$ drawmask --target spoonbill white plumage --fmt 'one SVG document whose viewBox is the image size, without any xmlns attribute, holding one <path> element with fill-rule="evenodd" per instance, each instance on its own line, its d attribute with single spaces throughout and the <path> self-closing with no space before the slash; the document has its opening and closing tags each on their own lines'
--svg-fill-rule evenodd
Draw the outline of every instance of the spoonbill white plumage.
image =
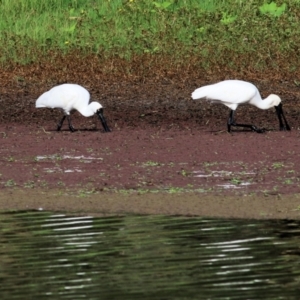
<svg viewBox="0 0 300 300">
<path fill-rule="evenodd" d="M 245 124 L 236 124 L 234 117 L 234 113 L 239 105 L 248 103 L 262 109 L 268 109 L 272 107 L 275 107 L 279 122 L 279 126 L 280 130 L 290 130 L 290 126 L 288 124 L 283 112 L 282 105 L 280 97 L 274 94 L 270 94 L 266 99 L 262 99 L 260 94 L 256 86 L 249 82 L 238 80 L 227 80 L 201 87 L 195 90 L 192 94 L 192 100 L 205 99 L 213 103 L 222 103 L 231 109 L 227 124 L 228 132 L 231 132 L 231 126 L 236 126 L 249 128 L 254 131 L 261 133 L 265 131 L 264 129 L 260 129 L 253 125 Z M 285 127 L 283 123 L 282 118 L 284 119 Z"/>
<path fill-rule="evenodd" d="M 75 84 L 63 84 L 54 87 L 48 91 L 42 94 L 36 101 L 36 107 L 39 108 L 47 107 L 48 108 L 56 108 L 61 109 L 64 113 L 63 117 L 56 127 L 58 132 L 61 128 L 66 117 L 67 118 L 69 126 L 70 131 L 74 132 L 75 130 L 71 122 L 70 113 L 71 111 L 76 110 L 80 112 L 83 116 L 88 117 L 97 114 L 106 133 L 110 131 L 103 114 L 103 108 L 101 104 L 97 102 L 93 102 L 89 103 L 90 98 L 90 94 L 86 89 L 79 85 Z"/>
</svg>

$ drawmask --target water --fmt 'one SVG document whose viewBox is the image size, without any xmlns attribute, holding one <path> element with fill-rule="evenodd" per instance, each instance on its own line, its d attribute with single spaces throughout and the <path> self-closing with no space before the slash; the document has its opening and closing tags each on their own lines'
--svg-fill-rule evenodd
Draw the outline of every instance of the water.
<svg viewBox="0 0 300 300">
<path fill-rule="evenodd" d="M 177 217 L 154 216 L 92 217 L 75 217 L 47 212 L 0 213 L 0 299 L 167 299 L 300 299 L 300 221 L 265 221 L 229 220 Z"/>
</svg>

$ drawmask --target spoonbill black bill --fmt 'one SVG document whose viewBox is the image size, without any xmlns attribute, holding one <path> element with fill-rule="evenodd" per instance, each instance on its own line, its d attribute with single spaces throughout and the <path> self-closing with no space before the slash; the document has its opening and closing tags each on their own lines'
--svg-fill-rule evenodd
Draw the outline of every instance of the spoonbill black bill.
<svg viewBox="0 0 300 300">
<path fill-rule="evenodd" d="M 89 117 L 97 114 L 103 126 L 105 132 L 111 132 L 107 124 L 103 114 L 103 108 L 101 104 L 97 102 L 93 102 L 89 103 L 90 99 L 90 93 L 86 89 L 79 85 L 75 84 L 63 84 L 54 87 L 48 91 L 42 94 L 36 101 L 36 108 L 57 108 L 63 111 L 64 115 L 60 122 L 58 123 L 57 128 L 58 132 L 61 128 L 65 119 L 67 118 L 69 126 L 70 131 L 74 132 L 75 130 L 71 122 L 70 113 L 74 110 L 76 110 L 86 117 Z"/>
<path fill-rule="evenodd" d="M 238 80 L 226 80 L 217 83 L 201 87 L 195 90 L 192 94 L 192 99 L 195 100 L 204 99 L 214 103 L 221 103 L 230 108 L 229 118 L 227 122 L 227 126 L 228 132 L 231 132 L 231 126 L 249 128 L 257 133 L 261 133 L 265 131 L 265 129 L 260 129 L 253 125 L 247 124 L 239 124 L 235 122 L 234 115 L 235 111 L 239 105 L 248 103 L 264 110 L 273 107 L 275 107 L 279 122 L 279 130 L 291 130 L 284 115 L 280 97 L 274 94 L 270 94 L 266 99 L 262 99 L 260 94 L 256 86 L 249 82 Z M 282 118 L 286 124 L 283 124 Z"/>
</svg>

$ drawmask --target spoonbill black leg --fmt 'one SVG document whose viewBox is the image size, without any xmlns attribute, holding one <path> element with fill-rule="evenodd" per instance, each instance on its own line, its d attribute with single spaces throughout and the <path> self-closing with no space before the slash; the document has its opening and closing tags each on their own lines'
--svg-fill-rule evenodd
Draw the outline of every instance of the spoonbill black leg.
<svg viewBox="0 0 300 300">
<path fill-rule="evenodd" d="M 231 110 L 230 113 L 229 118 L 227 123 L 228 131 L 229 132 L 231 132 L 231 126 L 242 127 L 246 128 L 250 128 L 253 132 L 254 131 L 258 133 L 262 133 L 266 131 L 265 130 L 264 128 L 260 129 L 253 125 L 249 124 L 237 124 L 234 119 L 234 110 Z"/>
<path fill-rule="evenodd" d="M 229 118 L 227 124 L 228 132 L 231 132 L 231 126 L 235 124 L 234 117 L 234 110 L 231 110 L 229 116 Z"/>
<path fill-rule="evenodd" d="M 286 130 L 290 131 L 291 130 L 289 124 L 288 124 L 283 112 L 282 105 L 282 103 L 281 103 L 277 106 L 275 106 L 276 111 L 279 121 L 279 126 L 281 131 Z M 282 119 L 282 117 L 285 123 L 285 127 L 283 123 Z"/>
<path fill-rule="evenodd" d="M 73 132 L 75 131 L 75 129 L 72 124 L 71 121 L 70 115 L 67 115 L 67 118 L 69 126 L 70 131 Z"/>
<path fill-rule="evenodd" d="M 64 115 L 60 122 L 57 124 L 57 131 L 60 131 L 64 121 L 66 117 L 66 115 Z"/>
<path fill-rule="evenodd" d="M 57 127 L 57 131 L 60 131 L 62 126 L 65 119 L 67 118 L 69 126 L 70 131 L 73 132 L 75 131 L 75 129 L 72 124 L 71 121 L 71 119 L 69 115 L 66 116 L 65 114 L 59 123 L 58 123 Z"/>
</svg>

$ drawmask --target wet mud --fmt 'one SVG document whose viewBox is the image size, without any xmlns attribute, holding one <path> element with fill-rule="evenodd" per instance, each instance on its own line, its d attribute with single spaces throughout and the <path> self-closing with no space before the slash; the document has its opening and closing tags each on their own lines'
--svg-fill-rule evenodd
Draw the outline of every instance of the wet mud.
<svg viewBox="0 0 300 300">
<path fill-rule="evenodd" d="M 68 131 L 67 121 L 60 132 L 55 131 L 62 112 L 49 109 L 38 109 L 34 107 L 35 101 L 41 93 L 62 81 L 63 74 L 54 79 L 48 80 L 32 69 L 3 72 L 0 105 L 0 175 L 0 209 L 42 209 L 102 213 L 161 213 L 210 216 L 260 218 L 298 218 L 300 214 L 300 201 L 298 196 L 300 191 L 299 118 L 299 87 L 292 81 L 252 81 L 257 85 L 264 97 L 271 93 L 276 93 L 282 98 L 285 115 L 292 129 L 290 132 L 280 131 L 274 108 L 263 111 L 248 105 L 239 107 L 236 114 L 236 121 L 268 129 L 265 133 L 260 134 L 247 130 L 238 129 L 229 134 L 226 127 L 229 110 L 225 106 L 199 101 L 191 101 L 190 93 L 200 85 L 209 83 L 217 79 L 198 76 L 190 80 L 187 74 L 183 77 L 161 76 L 144 79 L 95 76 L 93 81 L 83 76 L 80 82 L 80 72 L 67 81 L 84 85 L 91 93 L 92 99 L 100 101 L 104 107 L 104 115 L 112 132 L 105 134 L 97 117 L 85 118 L 76 112 L 72 116 L 73 125 L 77 130 L 73 133 Z"/>
</svg>

